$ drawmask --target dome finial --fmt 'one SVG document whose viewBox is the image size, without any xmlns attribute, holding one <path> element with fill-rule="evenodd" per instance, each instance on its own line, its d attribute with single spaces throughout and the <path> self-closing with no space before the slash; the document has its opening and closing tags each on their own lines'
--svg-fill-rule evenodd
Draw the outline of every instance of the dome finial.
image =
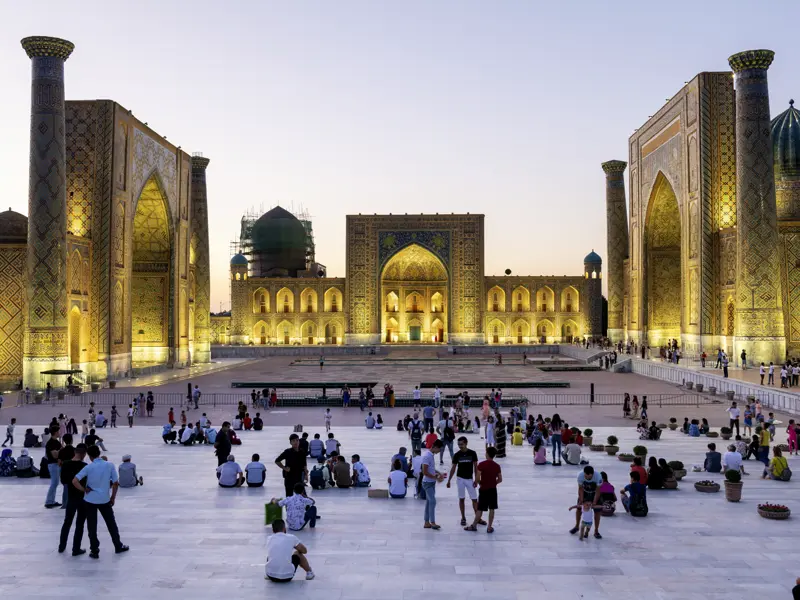
<svg viewBox="0 0 800 600">
<path fill-rule="evenodd" d="M 789 100 L 790 107 L 792 107 L 794 103 L 794 100 L 792 99 Z"/>
</svg>

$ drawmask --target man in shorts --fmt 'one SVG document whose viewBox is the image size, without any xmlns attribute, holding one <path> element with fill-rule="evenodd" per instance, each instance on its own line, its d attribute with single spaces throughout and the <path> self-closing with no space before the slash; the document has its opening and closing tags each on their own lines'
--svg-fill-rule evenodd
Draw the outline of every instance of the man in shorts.
<svg viewBox="0 0 800 600">
<path fill-rule="evenodd" d="M 465 514 L 465 502 L 467 493 L 471 500 L 474 513 L 477 513 L 478 508 L 477 497 L 477 481 L 474 476 L 477 471 L 478 457 L 476 451 L 467 448 L 468 441 L 466 437 L 462 436 L 457 439 L 458 451 L 454 454 L 447 485 L 450 489 L 452 479 L 455 473 L 457 481 L 457 487 L 461 517 L 461 526 L 467 526 Z M 485 525 L 486 523 L 482 521 L 479 524 Z"/>
<path fill-rule="evenodd" d="M 315 576 L 306 557 L 307 549 L 296 536 L 286 533 L 286 525 L 282 519 L 277 519 L 272 523 L 273 535 L 267 539 L 267 560 L 265 568 L 265 578 L 277 583 L 287 583 L 293 580 L 298 565 L 306 571 L 306 580 L 312 580 Z"/>
<path fill-rule="evenodd" d="M 476 476 L 479 487 L 478 506 L 473 524 L 464 528 L 467 531 L 477 531 L 477 525 L 481 523 L 482 511 L 489 511 L 487 533 L 492 534 L 494 531 L 493 524 L 495 511 L 498 507 L 497 487 L 502 481 L 502 475 L 500 465 L 494 461 L 497 451 L 495 447 L 488 447 L 486 450 L 486 459 L 477 465 L 476 470 Z"/>
<path fill-rule="evenodd" d="M 578 533 L 581 521 L 582 507 L 585 501 L 590 502 L 592 506 L 601 506 L 599 495 L 599 487 L 602 482 L 600 474 L 596 472 L 591 465 L 586 465 L 583 470 L 578 475 L 578 496 L 576 512 L 576 522 L 575 527 L 570 530 L 571 534 Z M 594 509 L 595 514 L 594 527 L 594 537 L 597 539 L 603 539 L 599 532 L 599 525 L 601 518 L 601 508 Z"/>
</svg>

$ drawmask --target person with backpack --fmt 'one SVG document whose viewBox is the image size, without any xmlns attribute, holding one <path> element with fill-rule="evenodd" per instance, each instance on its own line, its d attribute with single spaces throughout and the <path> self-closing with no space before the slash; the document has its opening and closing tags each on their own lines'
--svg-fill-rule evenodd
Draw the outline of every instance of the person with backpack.
<svg viewBox="0 0 800 600">
<path fill-rule="evenodd" d="M 646 499 L 646 486 L 640 482 L 640 477 L 639 473 L 635 471 L 631 471 L 630 476 L 631 483 L 621 490 L 621 501 L 626 512 L 636 517 L 643 517 L 647 516 L 648 510 Z"/>
<path fill-rule="evenodd" d="M 454 421 L 449 418 L 449 413 L 445 411 L 437 427 L 437 433 L 439 434 L 444 446 L 449 450 L 450 457 L 452 462 L 454 454 L 453 447 L 453 443 L 455 439 Z M 444 449 L 440 454 L 440 465 L 443 465 L 443 461 Z"/>
<path fill-rule="evenodd" d="M 763 472 L 762 479 L 768 479 L 786 481 L 790 480 L 792 473 L 787 460 L 782 454 L 781 448 L 775 445 L 772 449 L 773 453 L 773 457 Z"/>
<path fill-rule="evenodd" d="M 408 431 L 412 449 L 412 454 L 416 454 L 416 451 L 421 450 L 422 444 L 423 431 L 424 427 L 422 422 L 418 419 L 418 414 L 415 412 L 412 419 L 408 425 Z"/>
<path fill-rule="evenodd" d="M 311 485 L 312 489 L 319 490 L 325 489 L 332 486 L 330 470 L 327 464 L 323 462 L 321 465 L 314 466 L 309 475 L 309 484 Z"/>
</svg>

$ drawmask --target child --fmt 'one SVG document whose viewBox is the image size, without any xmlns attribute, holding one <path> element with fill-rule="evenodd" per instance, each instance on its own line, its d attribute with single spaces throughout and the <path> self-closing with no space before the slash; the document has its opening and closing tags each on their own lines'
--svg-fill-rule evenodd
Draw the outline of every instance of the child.
<svg viewBox="0 0 800 600">
<path fill-rule="evenodd" d="M 583 540 L 584 538 L 588 538 L 594 522 L 594 512 L 593 508 L 603 508 L 601 507 L 593 507 L 591 501 L 587 500 L 584 500 L 582 507 L 579 535 L 579 540 Z M 580 506 L 576 505 L 570 507 L 569 510 L 577 509 Z"/>
<path fill-rule="evenodd" d="M 13 447 L 14 441 L 13 437 L 16 423 L 16 418 L 12 418 L 7 426 L 6 433 L 6 438 L 2 445 L 5 449 L 7 443 L 10 441 L 10 443 Z"/>
<path fill-rule="evenodd" d="M 127 411 L 127 416 L 129 427 L 130 428 L 132 428 L 134 419 L 135 411 L 133 404 L 129 404 L 128 413 Z"/>
<path fill-rule="evenodd" d="M 89 413 L 89 423 L 90 427 L 94 427 L 95 423 L 95 417 L 94 402 L 90 402 Z"/>
<path fill-rule="evenodd" d="M 519 426 L 516 426 L 512 435 L 512 445 L 517 446 L 523 446 L 523 435 Z"/>
<path fill-rule="evenodd" d="M 81 431 L 81 440 L 82 444 L 85 440 L 85 439 L 89 432 L 89 426 L 88 428 L 87 420 L 84 419 L 82 422 Z"/>
<path fill-rule="evenodd" d="M 497 454 L 497 449 L 489 446 L 486 450 L 486 459 L 478 464 L 476 468 L 476 482 L 479 487 L 477 508 L 473 523 L 463 529 L 467 531 L 477 531 L 477 525 L 482 524 L 482 513 L 488 510 L 488 520 L 487 533 L 490 534 L 494 532 L 493 524 L 495 511 L 498 507 L 497 487 L 503 480 L 500 466 L 494 459 Z"/>
<path fill-rule="evenodd" d="M 182 409 L 180 417 L 181 425 L 183 427 L 185 427 L 187 423 L 187 417 L 184 409 L 183 411 Z"/>
<path fill-rule="evenodd" d="M 327 408 L 324 416 L 325 422 L 325 428 L 326 432 L 330 432 L 331 426 L 332 414 L 330 408 Z"/>
<path fill-rule="evenodd" d="M 111 414 L 110 427 L 112 428 L 116 428 L 116 420 L 118 415 L 118 411 L 116 405 L 112 405 Z"/>
<path fill-rule="evenodd" d="M 486 425 L 485 430 L 485 440 L 486 448 L 494 447 L 495 443 L 495 438 L 494 417 L 489 415 Z"/>
<path fill-rule="evenodd" d="M 252 429 L 252 420 L 249 414 L 250 413 L 246 413 L 243 422 L 244 429 L 248 431 Z"/>
<path fill-rule="evenodd" d="M 375 425 L 375 429 L 382 429 L 383 427 L 383 420 L 381 415 L 380 412 L 377 416 L 376 424 Z"/>
<path fill-rule="evenodd" d="M 172 407 L 170 407 L 168 415 L 168 422 L 173 422 L 175 421 L 174 416 L 174 408 Z"/>
<path fill-rule="evenodd" d="M 768 418 L 766 421 L 766 425 L 769 431 L 770 435 L 770 441 L 774 441 L 774 437 L 776 429 L 774 422 L 775 421 L 773 412 L 768 412 Z"/>
<path fill-rule="evenodd" d="M 752 435 L 752 422 L 753 412 L 750 405 L 746 404 L 744 412 L 744 433 L 746 437 Z"/>
</svg>

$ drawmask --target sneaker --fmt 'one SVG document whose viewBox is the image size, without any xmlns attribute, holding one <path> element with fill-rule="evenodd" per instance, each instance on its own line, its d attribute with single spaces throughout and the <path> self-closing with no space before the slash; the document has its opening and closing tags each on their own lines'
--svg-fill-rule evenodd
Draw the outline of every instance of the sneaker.
<svg viewBox="0 0 800 600">
<path fill-rule="evenodd" d="M 55 508 L 61 506 L 61 504 L 56 502 L 55 503 L 49 504 L 44 504 L 45 508 L 50 509 Z"/>
<path fill-rule="evenodd" d="M 576 533 L 580 530 L 579 529 L 578 527 L 575 527 L 571 529 L 570 528 L 569 533 L 574 535 Z"/>
<path fill-rule="evenodd" d="M 594 535 L 595 538 L 598 539 L 602 539 L 602 535 L 598 532 L 595 532 Z"/>
<path fill-rule="evenodd" d="M 73 550 L 72 552 L 72 556 L 74 557 L 82 555 L 86 553 L 86 550 L 84 549 L 79 549 L 77 550 Z"/>
<path fill-rule="evenodd" d="M 90 552 L 89 555 L 90 558 L 95 559 L 99 559 L 99 552 Z"/>
<path fill-rule="evenodd" d="M 126 545 L 122 545 L 114 551 L 118 554 L 123 553 L 129 551 L 130 548 Z"/>
<path fill-rule="evenodd" d="M 66 547 L 59 546 L 58 549 L 58 553 L 63 553 L 66 549 Z"/>
<path fill-rule="evenodd" d="M 310 571 L 306 573 L 305 579 L 308 580 L 312 580 L 315 578 L 315 574 L 312 572 L 314 571 Z"/>
</svg>

